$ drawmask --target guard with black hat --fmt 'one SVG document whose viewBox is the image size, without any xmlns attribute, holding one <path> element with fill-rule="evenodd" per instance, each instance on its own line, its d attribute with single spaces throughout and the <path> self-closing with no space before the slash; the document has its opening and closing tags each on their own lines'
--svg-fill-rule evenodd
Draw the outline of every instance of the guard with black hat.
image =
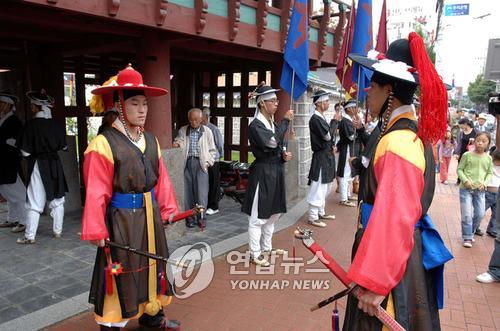
<svg viewBox="0 0 500 331">
<path fill-rule="evenodd" d="M 363 184 L 365 196 L 360 208 L 360 227 L 356 235 L 353 250 L 353 261 L 347 276 L 354 283 L 365 289 L 359 299 L 349 296 L 343 330 L 380 330 L 382 326 L 375 316 L 380 305 L 406 330 L 440 330 L 438 309 L 443 306 L 443 277 L 444 263 L 452 258 L 427 213 L 433 197 L 435 181 L 434 165 L 431 144 L 442 138 L 446 132 L 447 96 L 445 87 L 428 56 L 422 39 L 417 33 L 411 32 L 408 39 L 400 39 L 390 45 L 386 56 L 370 51 L 368 57 L 351 53 L 350 58 L 373 72 L 367 94 L 368 106 L 374 116 L 379 116 L 383 121 L 381 136 L 367 170 L 367 178 Z M 421 93 L 421 109 L 418 125 L 412 103 L 414 93 L 419 85 Z"/>
<path fill-rule="evenodd" d="M 326 214 L 325 207 L 325 202 L 327 195 L 330 191 L 332 183 L 335 177 L 335 158 L 334 154 L 335 148 L 335 138 L 338 124 L 341 119 L 341 112 L 336 112 L 334 118 L 328 123 L 325 117 L 324 112 L 328 110 L 329 106 L 330 94 L 323 90 L 317 90 L 313 96 L 314 112 L 309 121 L 309 127 L 311 143 L 311 147 L 313 154 L 308 178 L 309 180 L 309 191 L 307 197 L 307 201 L 309 205 L 308 220 L 309 224 L 320 227 L 326 227 L 326 223 L 322 220 L 330 220 L 335 219 L 335 215 Z"/>
<path fill-rule="evenodd" d="M 284 162 L 291 160 L 292 154 L 286 151 L 285 135 L 290 122 L 293 118 L 293 111 L 288 109 L 279 125 L 274 120 L 274 115 L 278 108 L 278 99 L 276 94 L 278 90 L 261 83 L 250 96 L 256 98 L 256 112 L 253 120 L 249 126 L 249 134 L 250 148 L 256 159 L 250 167 L 249 181 L 242 209 L 249 217 L 249 246 L 252 262 L 259 265 L 266 266 L 271 265 L 262 254 L 283 254 L 285 250 L 272 247 L 272 238 L 274 230 L 274 225 L 282 213 L 286 213 L 285 181 L 284 172 Z"/>
<path fill-rule="evenodd" d="M 339 178 L 339 186 L 340 200 L 339 204 L 345 206 L 354 207 L 357 205 L 351 201 L 352 197 L 352 191 L 353 181 L 357 174 L 351 167 L 349 163 L 349 159 L 360 154 L 362 146 L 360 136 L 361 131 L 363 128 L 360 122 L 356 101 L 353 99 L 349 99 L 344 105 L 344 109 L 345 113 L 338 127 L 339 129 L 339 140 L 337 144 L 337 149 L 339 153 L 339 157 L 337 169 L 337 175 Z"/>
<path fill-rule="evenodd" d="M 15 110 L 16 109 L 17 97 L 7 92 L 0 92 L 0 153 L 3 159 L 0 163 L 0 193 L 6 200 L 8 204 L 8 213 L 7 220 L 0 224 L 0 228 L 9 227 L 13 233 L 25 231 L 25 225 L 26 211 L 25 207 L 26 197 L 26 188 L 20 177 L 20 173 L 21 155 L 19 150 L 16 146 L 17 139 L 22 130 L 22 123 L 16 115 Z"/>
<path fill-rule="evenodd" d="M 51 109 L 54 104 L 54 99 L 43 89 L 39 91 L 31 91 L 26 94 L 31 103 L 31 109 L 34 114 L 34 118 L 27 122 L 17 145 L 27 160 L 28 174 L 26 209 L 26 228 L 24 237 L 17 240 L 17 244 L 34 244 L 40 216 L 43 211 L 47 201 L 53 221 L 53 237 L 58 238 L 62 237 L 64 213 L 65 194 L 68 189 L 61 161 L 58 152 L 67 151 L 66 136 L 65 128 L 58 122 L 52 118 Z"/>
</svg>

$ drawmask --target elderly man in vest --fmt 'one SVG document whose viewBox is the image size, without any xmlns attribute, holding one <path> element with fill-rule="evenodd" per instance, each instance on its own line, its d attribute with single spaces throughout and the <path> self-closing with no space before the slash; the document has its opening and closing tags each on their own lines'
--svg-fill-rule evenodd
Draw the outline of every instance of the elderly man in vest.
<svg viewBox="0 0 500 331">
<path fill-rule="evenodd" d="M 216 153 L 216 148 L 212 131 L 206 126 L 202 124 L 202 111 L 196 107 L 188 111 L 189 125 L 181 127 L 175 140 L 173 146 L 181 148 L 183 155 L 185 164 L 184 168 L 185 204 L 185 209 L 193 209 L 197 204 L 207 209 L 209 183 L 208 168 L 214 164 Z M 190 228 L 195 227 L 195 222 L 193 218 L 188 218 L 185 225 Z M 198 219 L 198 226 L 203 229 L 205 226 L 205 219 Z"/>
</svg>

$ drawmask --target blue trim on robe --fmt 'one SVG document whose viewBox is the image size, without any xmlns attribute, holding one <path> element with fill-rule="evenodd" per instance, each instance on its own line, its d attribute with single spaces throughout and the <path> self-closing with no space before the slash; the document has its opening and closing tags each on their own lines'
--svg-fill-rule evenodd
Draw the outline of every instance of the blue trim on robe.
<svg viewBox="0 0 500 331">
<path fill-rule="evenodd" d="M 144 207 L 144 198 L 143 193 L 124 193 L 114 192 L 112 196 L 111 202 L 111 206 L 116 208 L 127 209 L 140 209 Z M 154 190 L 151 190 L 152 199 L 153 203 L 155 199 L 154 196 Z"/>
<path fill-rule="evenodd" d="M 439 309 L 442 309 L 444 305 L 444 264 L 453 258 L 452 254 L 446 247 L 438 232 L 435 228 L 430 217 L 426 213 L 415 226 L 421 230 L 422 246 L 422 259 L 425 270 L 430 271 L 434 282 L 436 293 L 437 304 Z M 361 208 L 361 219 L 362 227 L 365 229 L 369 221 L 370 216 L 373 209 L 373 205 L 365 203 L 362 203 Z"/>
</svg>

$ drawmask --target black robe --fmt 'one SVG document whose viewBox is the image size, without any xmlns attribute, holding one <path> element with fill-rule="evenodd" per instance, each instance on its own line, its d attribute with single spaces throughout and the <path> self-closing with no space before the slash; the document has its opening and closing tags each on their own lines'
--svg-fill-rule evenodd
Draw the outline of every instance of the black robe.
<svg viewBox="0 0 500 331">
<path fill-rule="evenodd" d="M 279 213 L 286 213 L 286 207 L 285 184 L 282 153 L 284 137 L 289 124 L 289 119 L 283 119 L 279 125 L 274 123 L 275 129 L 275 133 L 268 129 L 260 120 L 255 118 L 249 126 L 249 134 L 250 148 L 256 159 L 251 165 L 249 169 L 249 179 L 244 201 L 241 211 L 250 216 L 252 208 L 255 192 L 259 184 L 258 211 L 258 219 L 268 219 L 271 215 Z M 272 148 L 267 145 L 273 136 L 278 146 Z"/>
<path fill-rule="evenodd" d="M 432 278 L 432 271 L 425 271 L 422 261 L 422 238 L 420 229 L 415 229 L 413 236 L 414 245 L 406 265 L 406 269 L 402 279 L 391 291 L 394 307 L 396 321 L 406 330 L 440 330 L 439 316 L 436 298 L 436 290 Z M 358 308 L 358 300 L 352 296 L 349 296 L 346 308 L 346 313 L 343 327 L 344 331 L 358 330 L 377 331 L 382 330 L 383 324 L 375 317 L 371 317 Z M 426 146 L 425 151 L 425 157 L 424 188 L 420 200 L 422 208 L 422 215 L 426 214 L 431 204 L 433 198 L 435 185 L 434 160 L 431 146 Z M 365 193 L 365 202 L 374 205 L 378 186 L 374 169 L 374 152 L 372 157 L 368 168 L 365 181 L 361 183 Z M 408 119 L 404 118 L 397 121 L 385 134 L 397 130 L 403 130 L 407 129 L 417 132 L 417 123 Z M 352 259 L 354 259 L 365 229 L 360 228 L 356 233 L 352 251 Z M 387 308 L 388 297 L 381 303 L 381 307 Z"/>
<path fill-rule="evenodd" d="M 360 136 L 361 131 L 359 130 L 356 132 L 353 123 L 349 118 L 343 117 L 339 125 L 339 141 L 337 144 L 337 149 L 339 153 L 339 157 L 337 171 L 337 177 L 344 177 L 344 168 L 350 157 L 356 156 L 360 155 L 362 146 L 362 142 Z M 354 168 L 351 171 L 351 177 L 355 177 L 357 174 Z M 355 140 L 351 140 L 352 136 L 356 133 Z M 350 152 L 348 156 L 348 151 Z"/>
<path fill-rule="evenodd" d="M 364 188 L 363 184 L 366 179 L 366 175 L 367 169 L 362 163 L 363 156 L 364 157 L 370 160 L 375 153 L 377 144 L 380 138 L 381 131 L 381 127 L 383 123 L 381 119 L 378 124 L 368 136 L 366 142 L 364 141 L 366 133 L 362 136 L 364 148 L 360 155 L 355 158 L 352 162 L 352 167 L 359 176 L 360 184 L 358 194 L 358 203 L 364 200 Z"/>
<path fill-rule="evenodd" d="M 26 123 L 25 127 L 17 145 L 21 150 L 30 154 L 27 158 L 28 163 L 27 186 L 28 186 L 36 162 L 38 162 L 38 166 L 46 194 L 47 201 L 63 197 L 68 190 L 61 161 L 57 151 L 67 150 L 66 136 L 64 127 L 60 123 L 53 119 L 39 118 L 34 118 Z"/>
<path fill-rule="evenodd" d="M 7 184 L 12 184 L 16 182 L 20 167 L 20 160 L 21 162 L 20 152 L 16 147 L 9 145 L 6 141 L 10 139 L 13 139 L 17 141 L 19 135 L 22 129 L 22 123 L 16 115 L 12 114 L 4 121 L 0 128 L 0 155 L 2 156 L 2 160 L 0 163 L 0 185 Z"/>
<path fill-rule="evenodd" d="M 311 143 L 311 147 L 313 154 L 308 178 L 310 183 L 312 181 L 319 181 L 319 174 L 321 169 L 321 183 L 331 183 L 335 177 L 335 157 L 332 148 L 334 145 L 334 135 L 337 129 L 338 121 L 332 120 L 329 126 L 324 117 L 313 114 L 309 121 L 309 126 Z M 328 134 L 330 139 L 326 140 L 324 139 Z"/>
</svg>

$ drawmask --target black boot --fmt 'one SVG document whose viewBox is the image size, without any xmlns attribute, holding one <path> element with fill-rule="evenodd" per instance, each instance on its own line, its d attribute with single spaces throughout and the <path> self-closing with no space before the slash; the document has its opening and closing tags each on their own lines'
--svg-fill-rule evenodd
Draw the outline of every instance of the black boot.
<svg viewBox="0 0 500 331">
<path fill-rule="evenodd" d="M 120 331 L 121 328 L 117 327 L 109 327 L 101 325 L 100 326 L 100 331 Z"/>
<path fill-rule="evenodd" d="M 151 316 L 145 313 L 139 318 L 139 325 L 151 328 L 163 329 L 169 331 L 180 331 L 180 322 L 176 320 L 170 320 L 166 318 L 162 308 L 155 316 Z"/>
</svg>

